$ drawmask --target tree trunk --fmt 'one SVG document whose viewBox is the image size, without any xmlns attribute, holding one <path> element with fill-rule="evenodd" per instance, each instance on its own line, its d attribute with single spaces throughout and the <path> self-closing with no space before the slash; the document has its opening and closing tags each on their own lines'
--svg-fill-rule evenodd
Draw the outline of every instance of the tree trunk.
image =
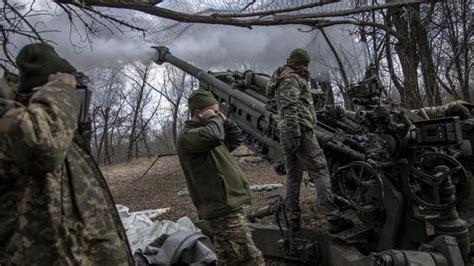
<svg viewBox="0 0 474 266">
<path fill-rule="evenodd" d="M 401 37 L 395 46 L 395 50 L 399 58 L 404 78 L 403 81 L 403 85 L 399 91 L 402 105 L 408 108 L 414 109 L 423 107 L 423 101 L 421 97 L 418 79 L 418 72 L 417 72 L 420 60 L 417 53 L 417 45 L 415 41 L 417 39 L 416 34 L 412 29 L 412 25 L 407 20 L 407 14 L 402 14 L 403 10 L 399 8 L 391 8 L 389 11 L 393 24 Z M 415 12 L 409 6 L 407 9 L 411 16 Z"/>
<path fill-rule="evenodd" d="M 323 36 L 335 57 L 338 66 L 340 71 L 343 83 L 343 88 L 340 90 L 342 94 L 343 95 L 345 108 L 348 110 L 353 110 L 353 105 L 351 97 L 346 93 L 350 86 L 348 78 L 343 64 L 337 51 L 330 40 L 325 31 L 321 28 L 320 30 Z"/>
<path fill-rule="evenodd" d="M 144 132 L 142 135 L 142 137 L 143 143 L 147 153 L 147 156 L 150 157 L 151 155 L 151 151 L 149 145 L 147 141 L 147 136 Z"/>
<path fill-rule="evenodd" d="M 111 165 L 110 150 L 110 140 L 109 142 L 110 135 L 107 133 L 105 137 L 104 146 L 104 164 Z"/>
<path fill-rule="evenodd" d="M 427 96 L 428 104 L 431 106 L 438 106 L 442 104 L 439 85 L 437 81 L 437 71 L 435 67 L 433 59 L 432 48 L 428 39 L 428 33 L 426 28 L 420 17 L 419 9 L 417 10 L 414 15 L 411 23 L 410 24 L 417 38 L 418 50 L 421 65 L 421 69 L 426 92 Z"/>
<path fill-rule="evenodd" d="M 385 49 L 387 61 L 390 77 L 396 89 L 400 92 L 404 89 L 402 84 L 401 84 L 399 79 L 395 73 L 392 51 L 391 46 L 391 37 L 390 33 L 385 35 L 385 40 L 386 44 L 385 45 Z M 387 27 L 390 28 L 392 27 L 391 16 L 386 16 L 385 18 L 385 22 Z"/>
<path fill-rule="evenodd" d="M 459 7 L 455 4 L 443 3 L 443 8 L 445 19 L 444 23 L 446 26 L 448 34 L 448 42 L 453 52 L 453 56 L 452 58 L 456 73 L 456 77 L 459 84 L 459 87 L 463 100 L 470 102 L 471 101 L 471 97 L 469 89 L 470 59 L 470 55 L 472 52 L 472 44 L 470 44 L 474 29 L 470 24 L 471 17 L 472 15 L 469 9 L 469 1 L 459 1 Z M 455 12 L 457 7 L 460 12 Z"/>
<path fill-rule="evenodd" d="M 96 159 L 99 164 L 102 151 L 102 148 L 107 140 L 108 129 L 109 125 L 109 121 L 110 107 L 105 108 L 105 112 L 101 107 L 101 113 L 103 117 L 104 121 L 103 131 L 101 136 L 97 151 Z"/>
<path fill-rule="evenodd" d="M 141 108 L 142 101 L 144 90 L 146 86 L 148 74 L 148 67 L 146 67 L 145 71 L 144 69 L 144 74 L 142 78 L 143 79 L 139 89 L 139 93 L 136 101 L 136 105 L 134 109 L 133 119 L 132 121 L 131 132 L 129 138 L 128 150 L 127 155 L 127 162 L 130 162 L 132 158 L 133 154 L 133 148 L 137 138 L 135 137 L 136 133 L 137 123 L 139 115 Z M 136 147 L 136 148 L 138 152 L 138 147 Z"/>
<path fill-rule="evenodd" d="M 172 125 L 172 129 L 173 145 L 175 147 L 176 146 L 177 138 L 177 126 L 179 110 L 179 102 L 177 105 L 176 103 L 173 109 Z"/>
</svg>

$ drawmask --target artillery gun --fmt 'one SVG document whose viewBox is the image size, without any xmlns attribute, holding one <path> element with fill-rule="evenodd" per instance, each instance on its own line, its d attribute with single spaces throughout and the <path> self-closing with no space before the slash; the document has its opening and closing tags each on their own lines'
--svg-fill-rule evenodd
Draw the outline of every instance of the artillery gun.
<svg viewBox="0 0 474 266">
<path fill-rule="evenodd" d="M 467 223 L 458 216 L 456 205 L 467 195 L 468 179 L 465 168 L 452 156 L 437 152 L 439 148 L 454 147 L 463 141 L 459 120 L 453 117 L 434 120 L 421 120 L 413 123 L 403 111 L 393 109 L 377 100 L 377 90 L 372 81 L 361 84 L 358 90 L 354 89 L 354 99 L 361 99 L 360 105 L 364 115 L 352 120 L 353 124 L 347 125 L 339 119 L 339 127 L 319 120 L 315 134 L 327 157 L 334 191 L 351 205 L 342 214 L 353 219 L 356 225 L 352 229 L 336 234 L 330 234 L 325 230 L 304 229 L 290 237 L 285 221 L 285 210 L 281 198 L 277 197 L 273 204 L 256 210 L 249 218 L 253 222 L 264 216 L 275 215 L 275 224 L 250 223 L 254 240 L 267 258 L 276 258 L 289 264 L 352 265 L 462 265 L 470 263 L 471 247 Z M 245 137 L 245 144 L 256 153 L 272 162 L 276 171 L 281 174 L 285 172 L 279 143 L 277 123 L 278 118 L 272 102 L 265 94 L 266 85 L 269 80 L 268 76 L 250 71 L 240 72 L 230 71 L 213 73 L 202 70 L 172 55 L 166 47 L 155 47 L 157 51 L 156 64 L 170 63 L 200 80 L 200 88 L 212 91 L 218 100 L 221 109 L 241 127 Z"/>
</svg>

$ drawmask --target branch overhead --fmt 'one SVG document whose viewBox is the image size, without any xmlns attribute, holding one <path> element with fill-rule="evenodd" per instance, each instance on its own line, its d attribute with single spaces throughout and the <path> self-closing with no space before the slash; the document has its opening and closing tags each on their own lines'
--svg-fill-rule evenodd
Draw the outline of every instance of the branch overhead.
<svg viewBox="0 0 474 266">
<path fill-rule="evenodd" d="M 341 2 L 336 0 L 325 0 L 282 8 L 251 12 L 237 12 L 233 13 L 223 12 L 214 12 L 206 15 L 201 12 L 193 14 L 174 10 L 155 5 L 154 3 L 163 2 L 152 0 L 124 0 L 120 1 L 108 0 L 83 0 L 83 4 L 88 6 L 103 7 L 134 10 L 158 17 L 185 23 L 212 24 L 216 24 L 233 26 L 250 28 L 254 26 L 296 25 L 304 25 L 317 28 L 334 25 L 333 21 L 320 19 L 326 17 L 341 17 L 353 14 L 373 11 L 382 9 L 427 3 L 433 1 L 423 0 L 418 0 L 400 1 L 377 5 L 371 5 L 354 9 L 336 10 L 328 12 L 311 13 L 314 8 L 325 6 L 332 3 Z M 81 7 L 77 0 L 55 0 L 59 3 L 75 5 Z"/>
</svg>

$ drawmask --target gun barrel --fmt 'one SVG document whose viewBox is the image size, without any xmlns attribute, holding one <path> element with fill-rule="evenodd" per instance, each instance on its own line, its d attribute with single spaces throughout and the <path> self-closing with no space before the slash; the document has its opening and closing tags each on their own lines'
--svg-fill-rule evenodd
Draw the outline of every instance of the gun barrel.
<svg viewBox="0 0 474 266">
<path fill-rule="evenodd" d="M 219 90 L 223 93 L 232 97 L 238 100 L 243 103 L 247 106 L 254 110 L 263 114 L 267 111 L 265 108 L 265 103 L 256 100 L 250 96 L 235 90 L 231 86 L 220 80 L 208 74 L 208 72 L 199 68 L 180 59 L 172 55 L 167 47 L 162 46 L 156 47 L 151 47 L 156 49 L 158 53 L 157 58 L 153 61 L 159 64 L 163 64 L 165 61 L 175 66 L 196 78 L 201 81 L 206 83 L 214 87 Z"/>
</svg>

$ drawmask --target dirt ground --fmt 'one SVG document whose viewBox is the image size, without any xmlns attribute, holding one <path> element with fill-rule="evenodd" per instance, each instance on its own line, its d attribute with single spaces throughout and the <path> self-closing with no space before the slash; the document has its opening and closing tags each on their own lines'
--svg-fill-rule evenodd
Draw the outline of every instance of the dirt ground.
<svg viewBox="0 0 474 266">
<path fill-rule="evenodd" d="M 126 164 L 121 164 L 102 168 L 107 180 L 116 203 L 129 207 L 131 211 L 165 208 L 171 208 L 168 212 L 156 218 L 156 220 L 170 220 L 175 221 L 184 216 L 190 217 L 194 221 L 198 220 L 197 214 L 189 196 L 177 196 L 178 192 L 186 188 L 184 177 L 179 164 L 177 156 L 166 156 L 158 159 L 155 164 L 151 167 L 156 158 L 142 158 Z M 259 184 L 280 183 L 284 182 L 284 177 L 277 175 L 267 161 L 249 162 L 241 158 L 236 158 L 240 166 L 251 185 Z M 315 201 L 316 193 L 314 187 L 302 185 L 301 193 L 302 223 L 304 227 L 320 230 L 326 226 L 325 218 L 319 215 L 315 207 Z M 279 188 L 271 191 L 252 192 L 252 208 L 265 207 L 271 200 L 266 198 L 275 194 L 284 194 L 284 188 Z M 462 218 L 469 222 L 471 232 L 471 239 L 474 239 L 474 210 L 461 213 Z M 258 222 L 263 223 L 272 222 L 272 218 L 267 218 Z M 147 175 L 143 174 L 150 168 Z"/>
<path fill-rule="evenodd" d="M 168 212 L 156 218 L 160 220 L 170 220 L 175 221 L 181 217 L 188 216 L 193 220 L 197 220 L 197 214 L 189 196 L 179 196 L 176 194 L 186 188 L 185 181 L 177 156 L 167 156 L 165 157 L 160 157 L 150 169 L 146 175 L 143 175 L 152 164 L 156 158 L 141 158 L 129 163 L 120 164 L 102 168 L 116 203 L 129 207 L 131 211 L 165 208 L 171 208 Z M 242 157 L 236 159 L 251 185 L 260 184 L 279 183 L 283 183 L 285 177 L 277 175 L 267 161 L 254 162 L 250 158 L 255 159 L 255 157 Z M 315 193 L 315 189 L 309 186 L 303 185 L 301 193 L 301 206 L 304 214 L 303 219 L 303 223 L 310 223 L 314 216 Z M 270 200 L 266 198 L 277 193 L 283 196 L 284 188 L 279 188 L 271 191 L 252 192 L 252 208 L 262 207 L 267 205 Z M 247 149 L 243 148 L 238 151 L 245 153 Z"/>
</svg>

